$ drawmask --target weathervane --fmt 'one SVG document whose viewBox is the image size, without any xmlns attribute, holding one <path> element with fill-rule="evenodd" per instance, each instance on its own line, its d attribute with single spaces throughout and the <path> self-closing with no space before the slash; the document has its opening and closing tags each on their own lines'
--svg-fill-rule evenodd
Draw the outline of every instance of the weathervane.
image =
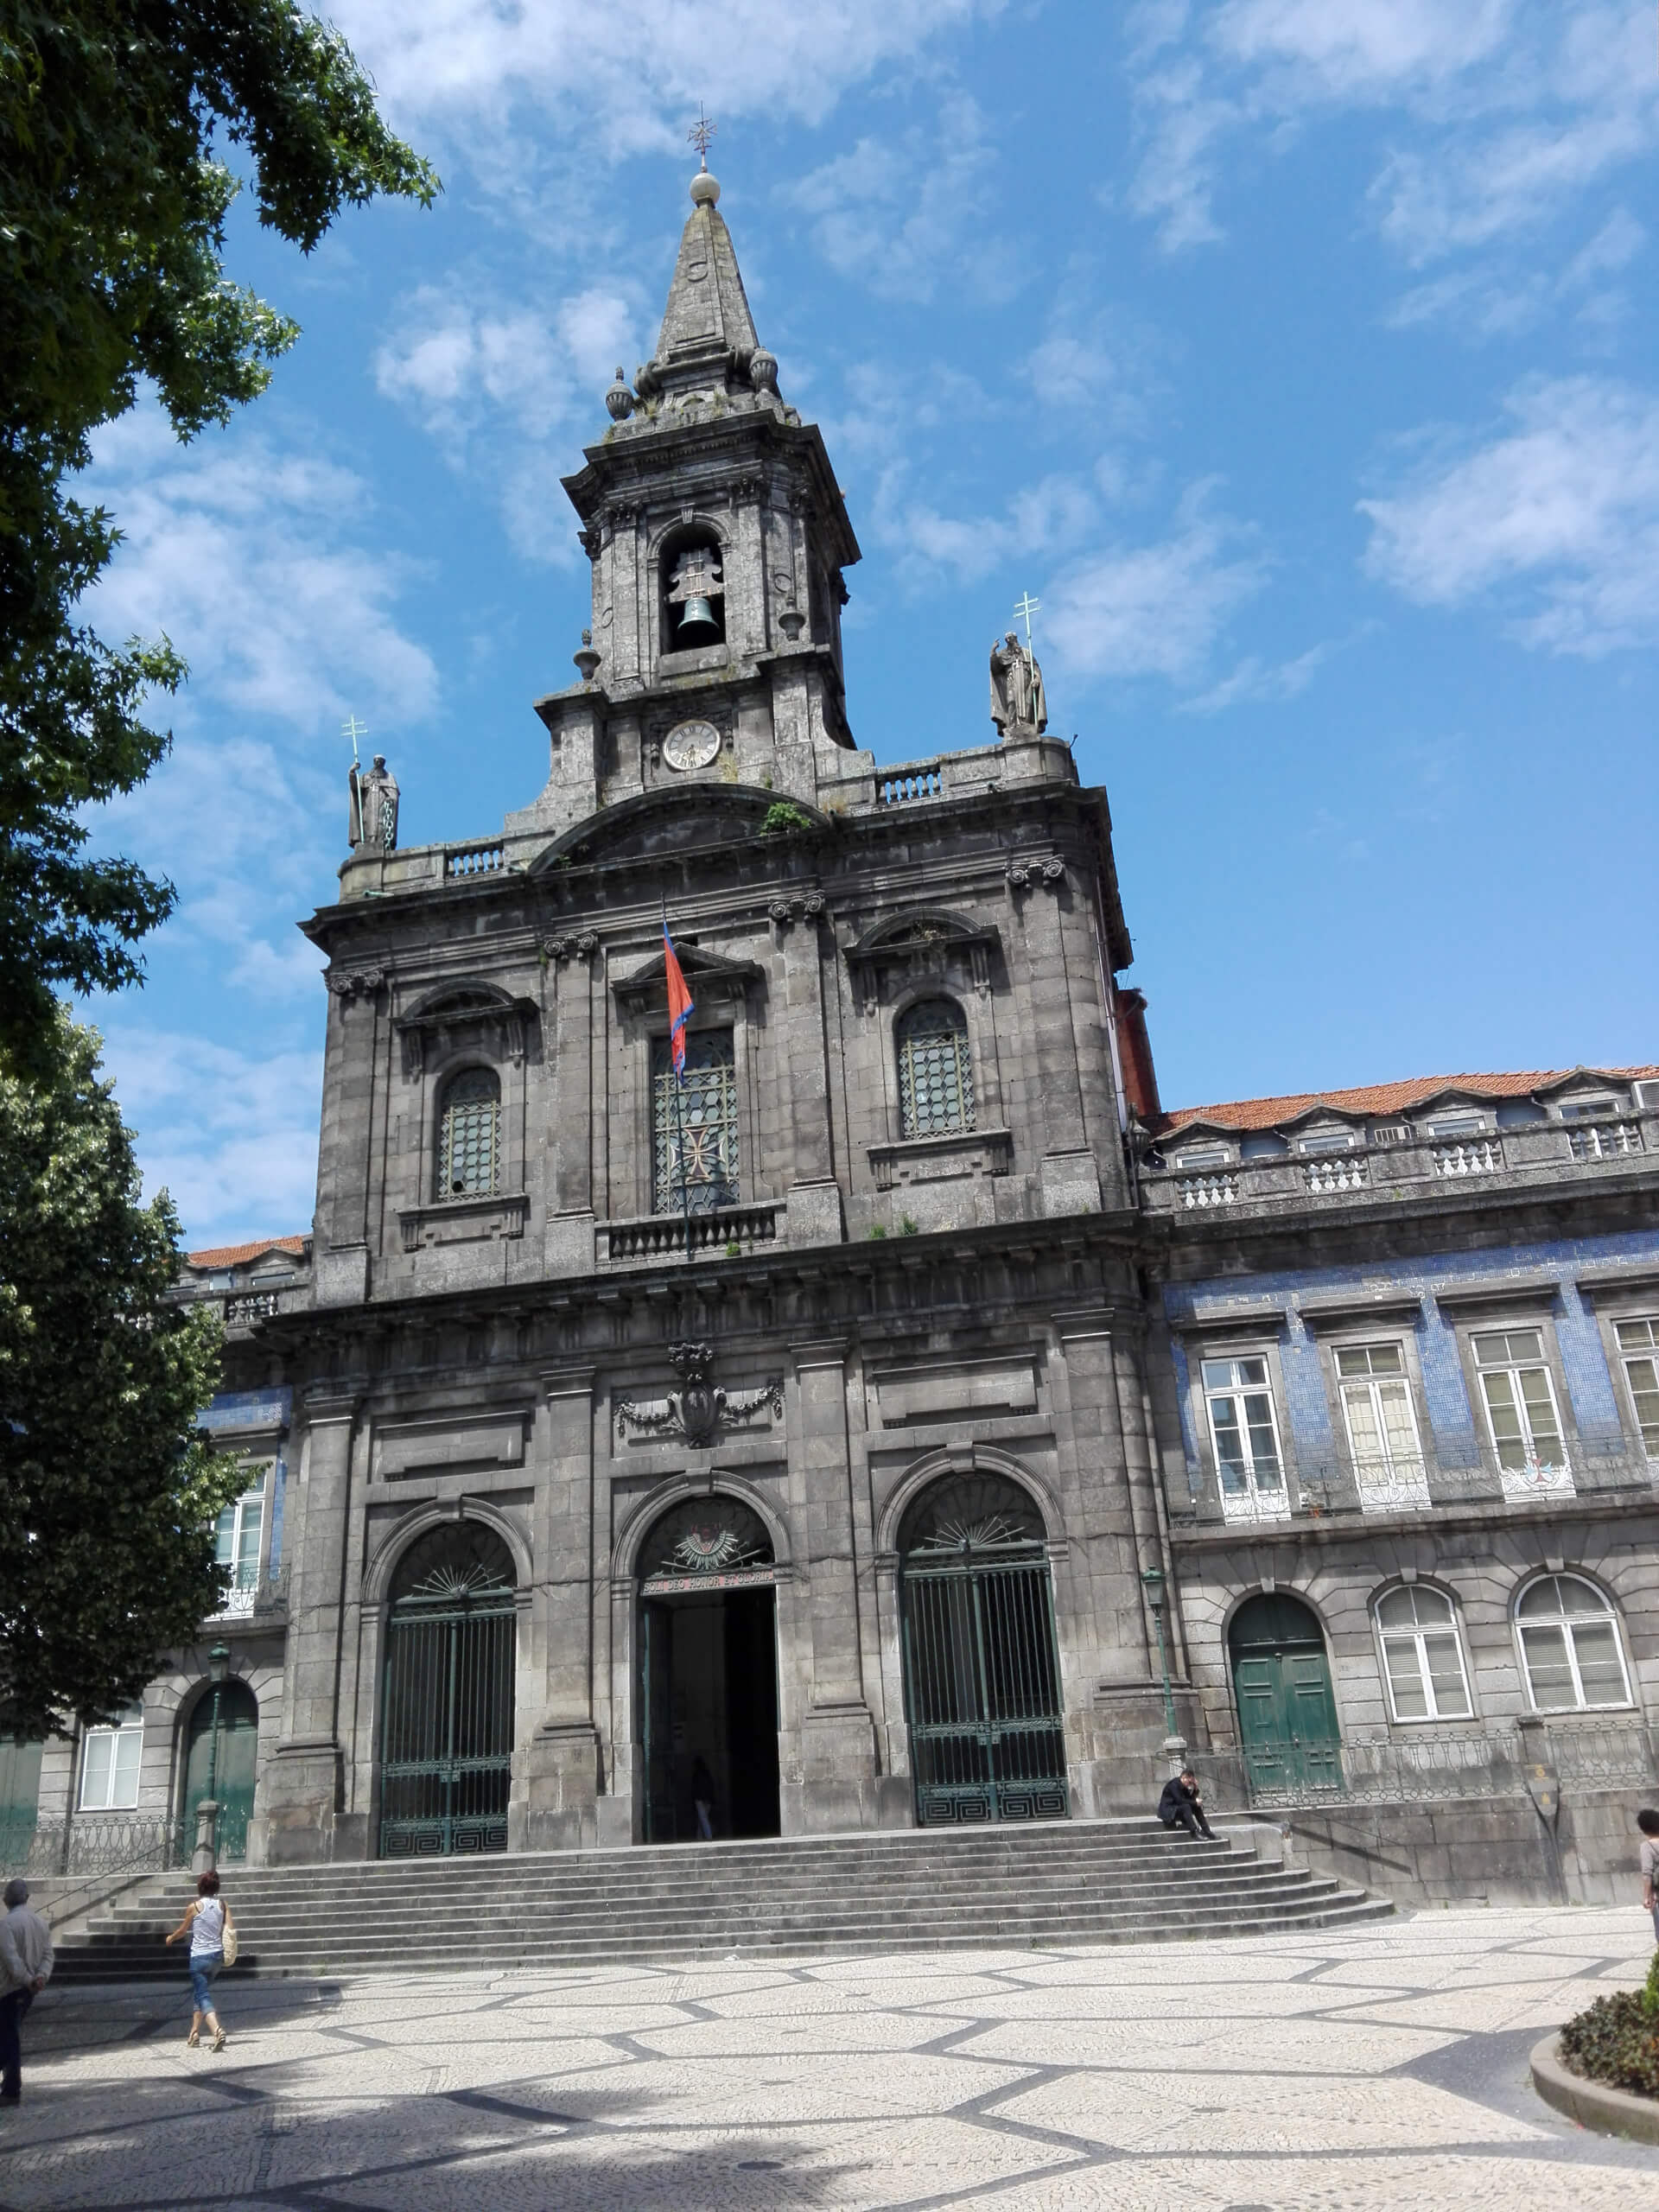
<svg viewBox="0 0 1659 2212">
<path fill-rule="evenodd" d="M 700 101 L 698 122 L 688 131 L 688 138 L 699 153 L 702 171 L 707 172 L 707 152 L 709 145 L 717 130 L 717 124 L 707 118 Z"/>
<path fill-rule="evenodd" d="M 1023 619 L 1026 628 L 1027 650 L 1028 654 L 1032 652 L 1032 638 L 1031 616 L 1040 609 L 1040 602 L 1027 593 L 1022 593 L 1021 600 L 1015 604 L 1014 610 L 1017 620 Z"/>
</svg>

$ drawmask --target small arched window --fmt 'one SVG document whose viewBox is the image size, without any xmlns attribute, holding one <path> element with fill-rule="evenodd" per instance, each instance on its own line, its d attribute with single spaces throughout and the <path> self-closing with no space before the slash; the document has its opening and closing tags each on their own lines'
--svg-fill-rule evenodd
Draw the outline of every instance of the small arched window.
<svg viewBox="0 0 1659 2212">
<path fill-rule="evenodd" d="M 1568 1574 L 1548 1574 L 1534 1580 L 1522 1593 L 1516 1605 L 1516 1624 L 1530 1699 L 1536 1711 L 1564 1711 L 1626 1706 L 1631 1702 L 1623 1646 L 1612 1606 L 1604 1593 L 1583 1578 Z"/>
<path fill-rule="evenodd" d="M 493 1071 L 472 1068 L 455 1077 L 445 1090 L 441 1112 L 435 1195 L 441 1199 L 494 1195 L 499 1187 L 499 1083 Z"/>
<path fill-rule="evenodd" d="M 723 556 L 718 541 L 710 534 L 699 534 L 671 538 L 661 555 L 661 580 L 664 651 L 669 652 L 709 646 L 721 642 L 726 635 Z"/>
<path fill-rule="evenodd" d="M 950 1000 L 938 999 L 918 1002 L 902 1016 L 896 1029 L 902 1135 L 908 1139 L 974 1129 L 975 1104 L 966 1020 L 960 1008 Z"/>
<path fill-rule="evenodd" d="M 1401 1586 L 1378 1598 L 1375 1610 L 1381 1637 L 1394 1719 L 1400 1721 L 1470 1718 L 1472 1711 L 1462 1645 L 1452 1603 L 1444 1592 L 1421 1586 Z"/>
</svg>

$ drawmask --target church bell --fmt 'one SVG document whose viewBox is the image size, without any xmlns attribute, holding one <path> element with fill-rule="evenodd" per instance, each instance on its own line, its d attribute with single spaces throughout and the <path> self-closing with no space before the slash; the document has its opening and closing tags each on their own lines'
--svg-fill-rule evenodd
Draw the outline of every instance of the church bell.
<svg viewBox="0 0 1659 2212">
<path fill-rule="evenodd" d="M 677 627 L 677 635 L 685 638 L 687 643 L 699 643 L 704 636 L 717 639 L 719 632 L 709 601 L 706 597 L 699 595 L 688 598 L 682 607 Z"/>
</svg>

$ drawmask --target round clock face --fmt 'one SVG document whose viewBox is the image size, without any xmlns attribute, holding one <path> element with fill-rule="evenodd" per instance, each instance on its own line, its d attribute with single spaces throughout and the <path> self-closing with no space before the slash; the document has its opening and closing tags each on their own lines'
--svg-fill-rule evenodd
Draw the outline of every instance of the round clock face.
<svg viewBox="0 0 1659 2212">
<path fill-rule="evenodd" d="M 663 756 L 668 766 L 679 772 L 703 768 L 714 760 L 721 747 L 721 734 L 715 727 L 704 720 L 691 720 L 680 723 L 669 732 L 663 743 Z"/>
</svg>

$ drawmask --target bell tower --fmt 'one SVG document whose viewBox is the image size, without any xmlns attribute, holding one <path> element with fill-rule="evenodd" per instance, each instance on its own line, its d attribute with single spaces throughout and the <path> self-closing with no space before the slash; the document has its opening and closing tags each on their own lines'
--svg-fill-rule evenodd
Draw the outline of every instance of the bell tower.
<svg viewBox="0 0 1659 2212">
<path fill-rule="evenodd" d="M 604 399 L 612 423 L 564 486 L 582 522 L 582 541 L 592 564 L 592 620 L 575 659 L 582 680 L 536 702 L 550 737 L 550 781 L 534 806 L 509 819 L 508 829 L 563 828 L 620 799 L 689 779 L 724 780 L 815 799 L 821 772 L 836 780 L 849 768 L 840 616 L 847 594 L 842 572 L 861 556 L 820 432 L 783 399 L 776 358 L 759 342 L 728 228 L 718 211 L 720 185 L 705 166 L 696 174 L 655 353 L 628 383 L 621 368 Z"/>
</svg>

